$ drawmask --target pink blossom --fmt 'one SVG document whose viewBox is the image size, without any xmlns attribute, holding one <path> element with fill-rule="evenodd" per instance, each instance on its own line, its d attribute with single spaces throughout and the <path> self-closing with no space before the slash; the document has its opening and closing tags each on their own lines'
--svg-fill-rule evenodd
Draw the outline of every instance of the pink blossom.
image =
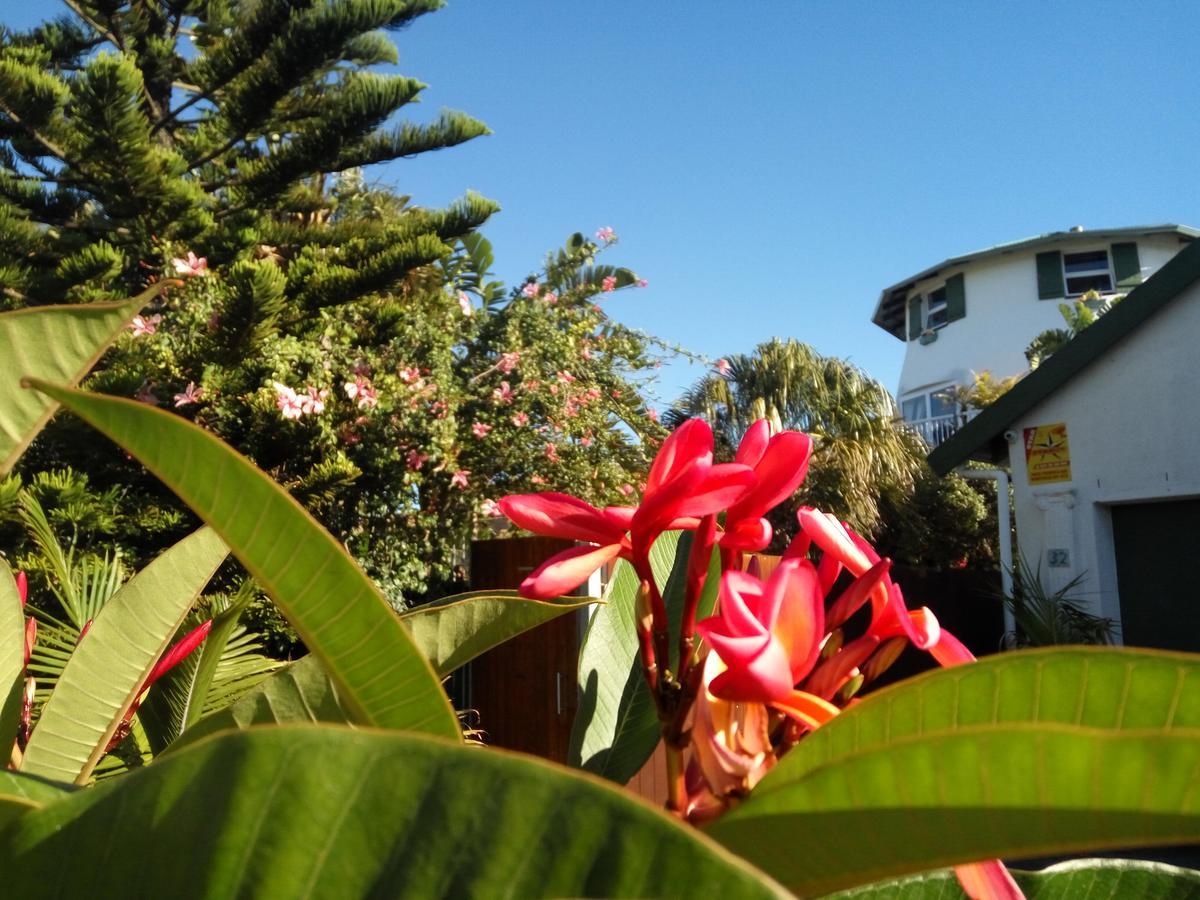
<svg viewBox="0 0 1200 900">
<path fill-rule="evenodd" d="M 644 288 L 648 287 L 648 283 L 647 279 L 639 278 L 636 282 L 636 288 Z"/>
<path fill-rule="evenodd" d="M 458 294 L 458 302 L 463 315 L 467 317 L 471 317 L 473 313 L 473 306 L 469 296 L 466 292 L 460 291 Z"/>
<path fill-rule="evenodd" d="M 139 315 L 134 316 L 129 327 L 135 337 L 154 334 L 158 326 L 162 319 L 162 315 L 157 314 L 146 317 Z"/>
<path fill-rule="evenodd" d="M 530 420 L 528 415 L 523 412 L 518 412 L 512 416 L 512 422 L 514 426 L 523 427 L 527 425 Z"/>
<path fill-rule="evenodd" d="M 647 416 L 652 422 L 659 423 L 659 415 L 656 409 L 650 408 L 647 412 Z"/>
<path fill-rule="evenodd" d="M 559 458 L 557 448 L 554 443 L 546 442 L 544 451 L 547 458 L 550 462 L 558 462 Z"/>
<path fill-rule="evenodd" d="M 581 358 L 585 360 L 590 360 L 594 357 L 590 347 L 584 345 L 580 352 Z"/>
<path fill-rule="evenodd" d="M 276 404 L 285 419 L 295 420 L 300 418 L 304 413 L 299 397 L 293 389 L 279 382 L 272 382 L 277 395 Z"/>
<path fill-rule="evenodd" d="M 503 374 L 509 374 L 516 368 L 520 360 L 520 352 L 509 352 L 502 353 L 495 367 Z"/>
<path fill-rule="evenodd" d="M 593 439 L 590 433 L 584 435 L 580 440 L 581 445 L 585 447 L 589 447 L 593 444 Z"/>
<path fill-rule="evenodd" d="M 606 226 L 599 229 L 596 233 L 596 239 L 607 245 L 615 243 L 618 239 L 616 233 L 611 227 Z"/>
<path fill-rule="evenodd" d="M 443 418 L 447 415 L 448 409 L 446 401 L 438 400 L 431 404 L 430 411 L 439 419 Z"/>
<path fill-rule="evenodd" d="M 305 395 L 299 395 L 299 400 L 303 414 L 319 415 L 325 411 L 325 401 L 329 394 L 328 389 L 319 389 L 313 386 L 307 386 Z"/>
<path fill-rule="evenodd" d="M 531 483 L 537 485 L 541 485 L 546 483 L 546 479 L 539 475 L 533 475 L 530 479 Z"/>
<path fill-rule="evenodd" d="M 355 401 L 359 409 L 374 409 L 378 404 L 377 392 L 368 379 L 360 375 L 356 377 L 355 382 L 345 382 L 344 389 L 348 398 Z"/>
<path fill-rule="evenodd" d="M 472 428 L 473 435 L 478 439 L 484 438 L 494 429 L 492 425 L 477 421 L 473 423 Z"/>
<path fill-rule="evenodd" d="M 415 449 L 410 449 L 406 455 L 406 462 L 407 468 L 413 471 L 417 471 L 421 469 L 424 464 L 429 458 L 428 454 L 424 454 Z"/>
<path fill-rule="evenodd" d="M 576 377 L 565 371 L 557 371 L 557 378 L 564 383 L 571 383 L 576 381 Z"/>
<path fill-rule="evenodd" d="M 508 381 L 502 381 L 499 388 L 494 389 L 492 395 L 493 401 L 497 403 L 509 404 L 513 401 L 514 393 Z"/>
<path fill-rule="evenodd" d="M 420 379 L 420 370 L 415 367 L 408 367 L 399 370 L 398 375 L 401 381 L 407 384 L 412 384 L 417 383 Z"/>
<path fill-rule="evenodd" d="M 485 499 L 480 504 L 479 508 L 482 515 L 489 518 L 500 518 L 503 514 L 497 502 L 490 499 Z"/>
<path fill-rule="evenodd" d="M 527 282 L 522 289 L 522 294 L 527 298 L 536 298 L 540 292 L 541 286 L 536 282 Z"/>
<path fill-rule="evenodd" d="M 615 276 L 606 276 L 602 282 L 602 292 L 612 292 L 616 289 L 617 280 Z"/>
<path fill-rule="evenodd" d="M 198 258 L 192 251 L 188 251 L 186 258 L 173 258 L 171 262 L 177 275 L 188 277 L 207 275 L 207 260 L 203 257 Z"/>
<path fill-rule="evenodd" d="M 717 372 L 723 376 L 728 374 L 730 371 L 730 364 L 727 359 L 721 358 L 716 361 L 715 366 Z"/>
<path fill-rule="evenodd" d="M 183 392 L 174 395 L 174 406 L 178 408 L 188 405 L 198 403 L 203 399 L 204 389 L 195 385 L 194 382 L 189 382 L 187 386 Z"/>
<path fill-rule="evenodd" d="M 524 386 L 526 390 L 530 392 L 535 391 L 539 388 L 541 384 L 540 380 L 534 379 L 525 380 Z"/>
<path fill-rule="evenodd" d="M 635 492 L 635 488 L 630 484 L 627 483 L 622 485 L 619 489 L 622 494 L 627 497 L 633 495 Z"/>
<path fill-rule="evenodd" d="M 134 396 L 134 399 L 140 402 L 155 405 L 159 402 L 159 399 L 153 391 L 149 382 L 143 382 Z"/>
<path fill-rule="evenodd" d="M 549 305 L 553 305 L 557 303 L 559 298 L 557 293 L 553 291 L 547 291 L 543 298 L 542 298 L 545 303 Z"/>
<path fill-rule="evenodd" d="M 365 360 L 359 359 L 355 361 L 352 367 L 352 373 L 357 376 L 369 376 L 370 372 L 369 364 Z"/>
<path fill-rule="evenodd" d="M 466 490 L 469 486 L 468 482 L 469 470 L 463 469 L 455 471 L 451 479 L 451 486 L 456 487 L 461 490 Z"/>
</svg>

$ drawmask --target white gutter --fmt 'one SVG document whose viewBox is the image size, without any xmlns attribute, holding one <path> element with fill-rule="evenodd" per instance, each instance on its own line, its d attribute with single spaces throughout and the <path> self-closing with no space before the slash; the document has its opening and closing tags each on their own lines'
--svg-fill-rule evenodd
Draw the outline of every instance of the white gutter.
<svg viewBox="0 0 1200 900">
<path fill-rule="evenodd" d="M 1001 582 L 1001 589 L 1005 597 L 1012 597 L 1012 583 L 1013 561 L 1011 518 L 1009 496 L 1009 478 L 1007 472 L 998 468 L 982 469 L 958 468 L 954 473 L 965 478 L 987 479 L 995 481 L 997 493 L 998 542 L 1000 558 Z M 1004 620 L 1006 633 L 1015 633 L 1016 625 L 1012 611 L 1006 602 L 1004 609 Z"/>
</svg>

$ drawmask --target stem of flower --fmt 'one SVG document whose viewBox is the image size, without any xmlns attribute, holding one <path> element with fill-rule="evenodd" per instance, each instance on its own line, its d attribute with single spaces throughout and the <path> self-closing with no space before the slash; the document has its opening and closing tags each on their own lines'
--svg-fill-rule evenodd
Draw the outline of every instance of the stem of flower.
<svg viewBox="0 0 1200 900">
<path fill-rule="evenodd" d="M 691 550 L 688 563 L 685 596 L 680 632 L 678 677 L 681 684 L 685 684 L 692 659 L 696 618 L 699 599 L 705 587 L 716 529 L 716 515 L 710 515 L 703 519 L 699 528 L 693 533 Z"/>
<path fill-rule="evenodd" d="M 666 754 L 668 792 L 667 809 L 681 818 L 686 818 L 687 808 L 687 795 L 685 771 L 683 760 L 683 749 L 667 741 L 665 746 Z"/>
<path fill-rule="evenodd" d="M 635 626 L 637 633 L 644 677 L 657 705 L 659 701 L 658 690 L 658 669 L 652 635 L 653 616 L 650 599 L 651 591 L 649 582 L 643 580 L 636 597 L 635 616 Z"/>
<path fill-rule="evenodd" d="M 669 628 L 668 617 L 664 601 L 656 585 L 651 567 L 647 558 L 642 558 L 635 563 L 635 570 L 641 580 L 642 590 L 648 594 L 650 622 L 653 640 L 653 647 L 655 658 L 663 670 L 669 667 Z M 641 593 L 639 593 L 639 605 L 641 601 Z"/>
</svg>

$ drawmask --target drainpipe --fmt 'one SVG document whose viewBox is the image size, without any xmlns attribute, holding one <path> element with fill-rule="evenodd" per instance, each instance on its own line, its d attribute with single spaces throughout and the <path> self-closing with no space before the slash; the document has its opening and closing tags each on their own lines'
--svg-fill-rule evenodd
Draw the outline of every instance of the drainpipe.
<svg viewBox="0 0 1200 900">
<path fill-rule="evenodd" d="M 1001 575 L 1001 589 L 1005 597 L 1012 597 L 1012 583 L 1013 557 L 1011 535 L 1011 521 L 1009 495 L 1009 478 L 1007 472 L 1000 469 L 975 469 L 961 468 L 955 471 L 960 477 L 994 480 L 996 485 L 998 514 L 998 535 Z M 1006 633 L 1015 633 L 1016 626 L 1013 613 L 1006 603 L 1003 610 Z"/>
</svg>

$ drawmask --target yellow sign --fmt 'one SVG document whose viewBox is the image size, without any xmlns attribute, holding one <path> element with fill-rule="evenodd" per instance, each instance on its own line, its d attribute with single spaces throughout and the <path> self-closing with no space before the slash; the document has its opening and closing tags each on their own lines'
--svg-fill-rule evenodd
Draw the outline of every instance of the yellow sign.
<svg viewBox="0 0 1200 900">
<path fill-rule="evenodd" d="M 1067 427 L 1064 422 L 1050 425 L 1043 425 L 1024 429 L 1024 444 L 1028 483 L 1032 485 L 1071 481 L 1071 474 Z"/>
</svg>

